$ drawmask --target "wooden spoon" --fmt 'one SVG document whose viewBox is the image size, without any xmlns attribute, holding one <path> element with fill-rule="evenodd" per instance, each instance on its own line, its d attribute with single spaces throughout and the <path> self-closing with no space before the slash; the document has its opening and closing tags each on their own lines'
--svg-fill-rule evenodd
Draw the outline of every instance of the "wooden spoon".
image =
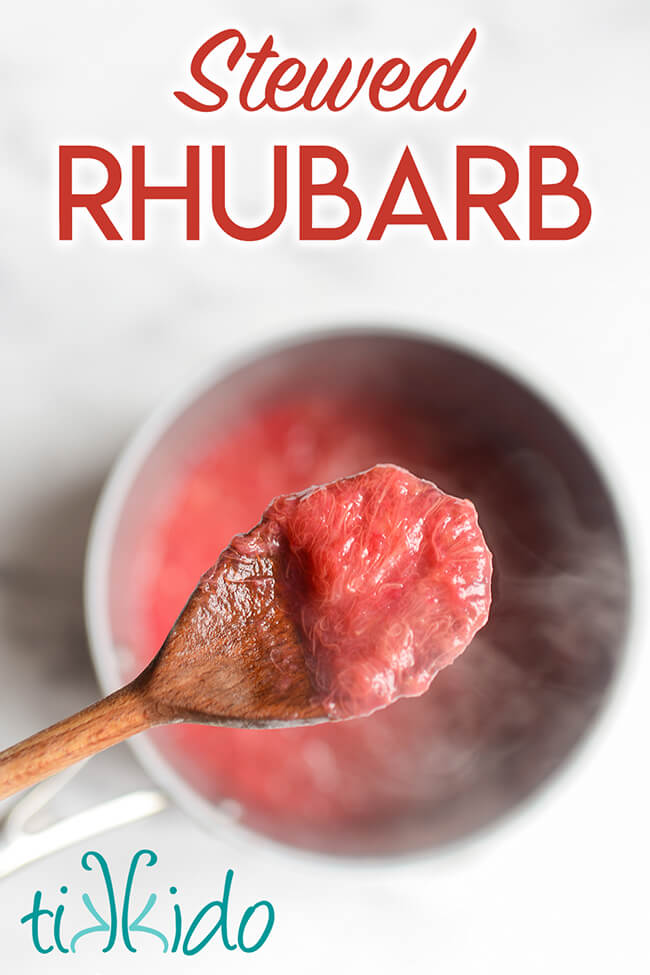
<svg viewBox="0 0 650 975">
<path fill-rule="evenodd" d="M 487 619 L 490 597 L 491 560 L 472 503 L 443 494 L 436 486 L 392 465 L 379 465 L 360 474 L 297 494 L 276 498 L 254 530 L 236 537 L 200 581 L 155 659 L 133 682 L 101 701 L 0 754 L 0 799 L 88 756 L 155 725 L 181 721 L 260 728 L 314 723 L 367 714 L 405 695 L 422 694 L 439 671 L 461 653 Z"/>
<path fill-rule="evenodd" d="M 328 720 L 328 714 L 313 689 L 305 663 L 301 636 L 288 608 L 283 589 L 278 585 L 281 557 L 268 554 L 247 559 L 236 547 L 236 539 L 199 583 L 156 657 L 136 679 L 111 695 L 0 753 L 0 800 L 76 762 L 153 726 L 184 721 L 217 725 L 263 728 L 310 724 Z"/>
</svg>

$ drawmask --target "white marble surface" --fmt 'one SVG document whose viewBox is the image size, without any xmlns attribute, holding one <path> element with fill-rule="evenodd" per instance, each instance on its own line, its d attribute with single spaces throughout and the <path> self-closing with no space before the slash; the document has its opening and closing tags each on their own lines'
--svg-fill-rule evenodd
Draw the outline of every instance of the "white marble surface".
<svg viewBox="0 0 650 975">
<path fill-rule="evenodd" d="M 0 745 L 8 744 L 90 700 L 97 690 L 87 657 L 81 609 L 82 563 L 86 532 L 101 480 L 126 437 L 152 407 L 207 364 L 271 336 L 350 321 L 419 322 L 487 350 L 534 378 L 579 420 L 608 461 L 633 524 L 638 609 L 629 657 L 613 703 L 578 761 L 524 814 L 478 842 L 425 862 L 370 870 L 263 853 L 253 845 L 205 835 L 177 810 L 104 836 L 100 845 L 117 870 L 145 843 L 160 852 L 162 875 L 197 905 L 209 900 L 226 866 L 235 867 L 242 898 L 270 897 L 279 912 L 276 930 L 262 952 L 246 957 L 207 952 L 191 960 L 196 972 L 218 969 L 322 973 L 369 965 L 379 972 L 405 969 L 463 975 L 484 972 L 517 973 L 647 971 L 650 959 L 646 938 L 649 799 L 647 781 L 649 634 L 643 599 L 650 525 L 647 510 L 648 297 L 647 186 L 650 13 L 643 0 L 581 0 L 524 5 L 508 0 L 433 5 L 354 0 L 313 5 L 255 0 L 190 4 L 68 1 L 63 7 L 39 0 L 5 10 L 0 41 L 0 447 Z M 470 244 L 432 243 L 421 230 L 396 229 L 380 244 L 299 245 L 294 222 L 263 245 L 237 245 L 212 231 L 198 244 L 184 244 L 173 216 L 152 218 L 150 241 L 109 246 L 90 231 L 67 247 L 56 241 L 56 148 L 63 142 L 97 142 L 121 154 L 133 141 L 150 145 L 160 179 L 179 178 L 184 144 L 226 142 L 238 159 L 237 205 L 252 216 L 263 204 L 264 148 L 323 141 L 344 147 L 372 201 L 407 140 L 438 188 L 441 214 L 453 213 L 450 167 L 455 144 L 488 141 L 523 157 L 530 142 L 558 142 L 575 150 L 595 209 L 589 232 L 572 244 L 503 243 L 485 227 Z M 360 110 L 337 116 L 190 117 L 170 95 L 186 79 L 188 60 L 201 39 L 234 23 L 258 40 L 271 30 L 288 54 L 401 53 L 421 62 L 458 42 L 471 25 L 480 30 L 465 109 L 446 118 L 387 116 Z M 37 886 L 52 891 L 79 878 L 79 845 L 0 882 L 0 958 L 27 971 L 135 971 L 142 962 L 125 954 L 36 957 L 18 920 Z M 124 746 L 88 765 L 58 802 L 68 812 L 148 780 Z M 173 972 L 190 963 L 167 957 L 161 967 Z M 513 219 L 525 219 L 524 197 L 512 204 Z"/>
</svg>

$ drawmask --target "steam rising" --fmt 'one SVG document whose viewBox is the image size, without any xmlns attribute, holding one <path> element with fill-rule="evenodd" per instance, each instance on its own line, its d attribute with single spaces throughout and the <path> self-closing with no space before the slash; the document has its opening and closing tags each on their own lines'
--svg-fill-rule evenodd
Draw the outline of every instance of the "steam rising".
<svg viewBox="0 0 650 975">
<path fill-rule="evenodd" d="M 239 421 L 227 437 L 207 444 L 193 471 L 201 486 L 166 498 L 166 511 L 150 525 L 149 558 L 161 565 L 147 588 L 138 582 L 142 606 L 170 596 L 165 612 L 135 638 L 141 662 L 149 658 L 200 573 L 231 535 L 255 522 L 272 495 L 292 492 L 383 463 L 395 463 L 474 503 L 495 564 L 491 618 L 461 657 L 438 675 L 425 696 L 401 701 L 362 720 L 272 733 L 186 727 L 161 730 L 160 745 L 204 795 L 237 799 L 251 825 L 295 844 L 358 853 L 441 844 L 460 837 L 499 816 L 546 778 L 569 754 L 600 708 L 620 652 L 626 623 L 628 581 L 625 555 L 612 506 L 597 472 L 566 428 L 534 397 L 491 368 L 426 344 L 414 357 L 409 344 L 386 339 L 385 354 L 370 358 L 368 339 L 340 339 L 349 351 L 334 364 L 324 354 L 298 355 L 292 379 L 290 362 L 268 373 L 277 382 L 247 410 L 239 408 Z M 204 556 L 184 550 L 186 540 L 205 532 L 208 513 L 225 511 L 222 524 L 207 533 Z M 246 497 L 238 489 L 242 442 L 247 448 Z"/>
</svg>

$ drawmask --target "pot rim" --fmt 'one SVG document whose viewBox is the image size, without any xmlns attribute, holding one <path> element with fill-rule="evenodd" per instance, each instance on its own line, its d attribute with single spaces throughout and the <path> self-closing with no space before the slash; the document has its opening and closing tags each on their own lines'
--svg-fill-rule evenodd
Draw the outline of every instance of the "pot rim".
<svg viewBox="0 0 650 975">
<path fill-rule="evenodd" d="M 474 336 L 471 341 L 453 338 L 432 324 L 419 323 L 402 327 L 389 323 L 363 321 L 311 329 L 302 328 L 219 357 L 217 361 L 167 397 L 139 424 L 115 459 L 104 482 L 91 520 L 84 569 L 84 617 L 92 663 L 102 692 L 107 695 L 121 686 L 117 654 L 112 643 L 107 597 L 109 568 L 113 542 L 124 505 L 139 471 L 168 429 L 203 395 L 239 369 L 279 352 L 331 339 L 358 338 L 380 338 L 411 342 L 422 342 L 447 349 L 488 366 L 520 386 L 555 415 L 584 450 L 600 479 L 615 513 L 628 572 L 627 631 L 622 635 L 620 656 L 596 714 L 559 766 L 526 796 L 485 825 L 445 845 L 398 853 L 360 855 L 332 853 L 291 846 L 237 821 L 234 811 L 237 804 L 227 798 L 218 805 L 197 793 L 167 761 L 146 734 L 137 736 L 127 742 L 141 765 L 186 814 L 213 833 L 226 827 L 229 838 L 250 848 L 308 862 L 384 868 L 448 856 L 458 848 L 484 841 L 486 836 L 548 801 L 575 761 L 595 747 L 611 717 L 613 698 L 630 661 L 630 645 L 638 627 L 640 617 L 636 581 L 640 564 L 631 529 L 627 492 L 612 484 L 608 450 L 581 412 L 579 403 L 570 402 L 571 420 L 559 404 L 568 398 L 557 390 L 540 389 L 539 382 L 514 354 L 509 365 Z"/>
</svg>

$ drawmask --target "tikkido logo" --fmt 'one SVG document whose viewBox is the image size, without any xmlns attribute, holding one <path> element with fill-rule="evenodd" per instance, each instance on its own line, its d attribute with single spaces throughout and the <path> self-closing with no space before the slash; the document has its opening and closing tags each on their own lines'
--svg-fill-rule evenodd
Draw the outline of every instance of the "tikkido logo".
<svg viewBox="0 0 650 975">
<path fill-rule="evenodd" d="M 156 865 L 158 857 L 151 849 L 140 849 L 131 858 L 122 895 L 118 901 L 115 882 L 106 859 L 97 851 L 88 851 L 80 858 L 83 870 L 94 874 L 100 886 L 91 894 L 83 891 L 75 899 L 67 884 L 59 887 L 59 904 L 45 903 L 43 890 L 35 890 L 31 910 L 19 919 L 30 930 L 33 947 L 40 954 L 75 954 L 78 949 L 100 951 L 104 954 L 121 947 L 132 953 L 157 951 L 193 956 L 209 946 L 220 946 L 230 952 L 238 950 L 248 954 L 258 951 L 268 940 L 275 921 L 275 910 L 269 900 L 261 900 L 243 909 L 237 923 L 231 901 L 234 873 L 233 869 L 227 869 L 219 897 L 203 905 L 185 918 L 175 886 L 168 886 L 164 899 L 157 896 L 144 881 L 143 871 Z M 84 921 L 79 927 L 79 909 L 83 911 Z"/>
</svg>

